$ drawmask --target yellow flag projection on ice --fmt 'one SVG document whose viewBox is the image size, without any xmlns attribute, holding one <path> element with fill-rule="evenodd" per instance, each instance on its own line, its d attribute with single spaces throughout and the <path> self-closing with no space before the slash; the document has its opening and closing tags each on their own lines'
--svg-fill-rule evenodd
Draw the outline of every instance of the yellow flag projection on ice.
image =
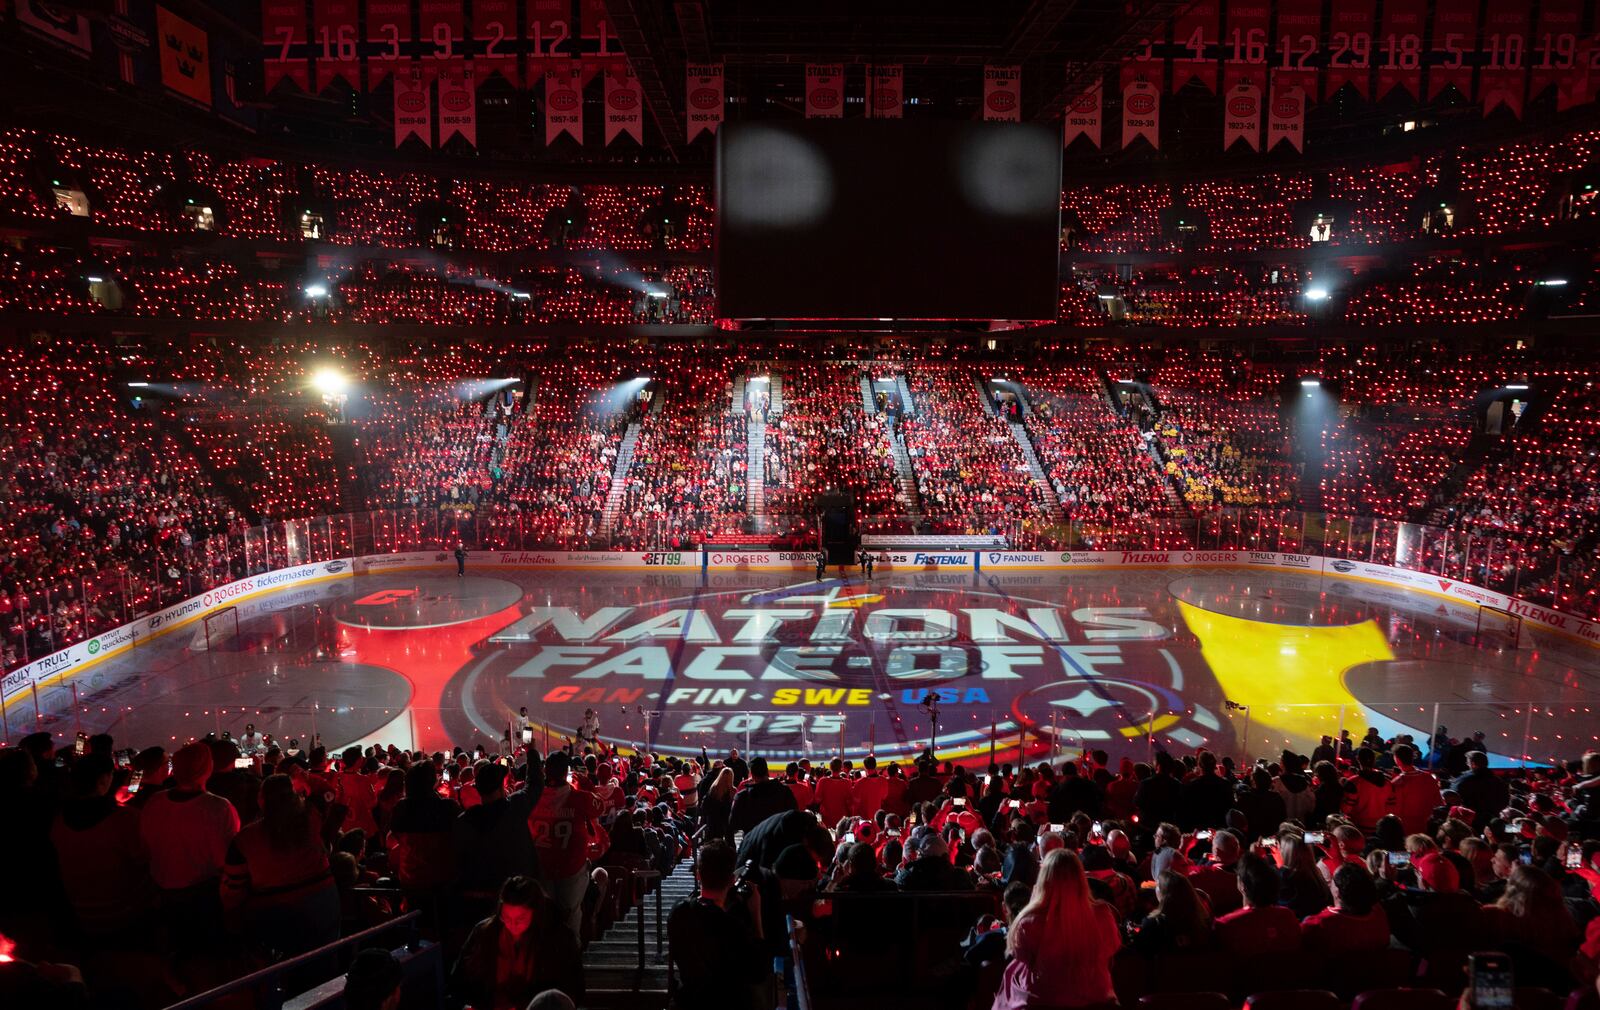
<svg viewBox="0 0 1600 1010">
<path fill-rule="evenodd" d="M 1324 735 L 1336 735 L 1340 725 L 1340 707 L 1344 706 L 1344 725 L 1359 737 L 1367 719 L 1360 702 L 1346 687 L 1342 674 L 1357 665 L 1394 659 L 1387 640 L 1373 619 L 1350 625 L 1322 627 L 1269 623 L 1207 611 L 1180 600 L 1177 604 L 1186 624 L 1199 640 L 1201 651 L 1227 699 L 1251 706 L 1252 739 L 1245 742 L 1246 753 L 1259 754 L 1264 739 L 1279 747 L 1287 736 L 1296 746 Z"/>
</svg>

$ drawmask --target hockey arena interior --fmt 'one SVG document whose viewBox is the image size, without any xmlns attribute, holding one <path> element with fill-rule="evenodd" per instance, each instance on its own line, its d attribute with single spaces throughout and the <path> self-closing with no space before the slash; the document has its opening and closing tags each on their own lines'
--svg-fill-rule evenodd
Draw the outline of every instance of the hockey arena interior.
<svg viewBox="0 0 1600 1010">
<path fill-rule="evenodd" d="M 16 0 L 0 7 L 0 396 L 0 1007 L 99 1010 L 1105 1010 L 1600 1010 L 1600 10 L 1594 0 L 1013 0 L 755 5 L 712 0 Z"/>
</svg>

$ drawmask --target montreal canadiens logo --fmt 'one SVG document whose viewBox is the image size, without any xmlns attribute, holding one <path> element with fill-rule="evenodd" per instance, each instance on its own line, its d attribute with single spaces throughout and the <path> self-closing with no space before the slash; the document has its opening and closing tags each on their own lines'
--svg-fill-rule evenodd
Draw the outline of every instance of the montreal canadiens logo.
<svg viewBox="0 0 1600 1010">
<path fill-rule="evenodd" d="M 1154 96 L 1142 93 L 1138 93 L 1129 97 L 1127 101 L 1128 111 L 1134 115 L 1141 116 L 1147 115 L 1154 111 L 1156 104 L 1156 100 Z"/>
<path fill-rule="evenodd" d="M 1078 96 L 1073 103 L 1073 111 L 1080 113 L 1090 113 L 1096 111 L 1099 106 L 1099 96 L 1094 93 L 1085 93 Z"/>
<path fill-rule="evenodd" d="M 607 96 L 608 105 L 615 109 L 623 111 L 630 111 L 637 106 L 637 95 L 631 90 L 616 90 Z"/>
<path fill-rule="evenodd" d="M 1230 99 L 1228 105 L 1228 111 L 1230 115 L 1239 118 L 1251 116 L 1256 112 L 1258 105 L 1257 99 L 1253 96 L 1245 96 L 1241 95 Z"/>
<path fill-rule="evenodd" d="M 817 109 L 831 109 L 839 105 L 839 93 L 837 89 L 830 87 L 820 87 L 812 90 L 810 102 Z"/>
<path fill-rule="evenodd" d="M 1300 112 L 1300 104 L 1295 98 L 1281 97 L 1274 101 L 1273 105 L 1274 115 L 1279 118 L 1285 119 L 1295 117 Z"/>
<path fill-rule="evenodd" d="M 901 101 L 899 90 L 881 89 L 874 92 L 873 107 L 879 110 L 886 110 L 898 107 Z"/>
<path fill-rule="evenodd" d="M 987 105 L 991 110 L 999 112 L 1010 112 L 1016 107 L 1016 97 L 1013 93 L 1006 91 L 997 91 L 990 94 L 987 99 Z"/>
<path fill-rule="evenodd" d="M 570 111 L 578 107 L 580 98 L 577 92 L 570 90 L 561 90 L 556 92 L 549 97 L 549 103 L 551 108 L 557 111 Z"/>
<path fill-rule="evenodd" d="M 398 97 L 397 103 L 403 112 L 414 113 L 422 111 L 426 104 L 426 95 L 416 92 L 405 92 Z"/>
<path fill-rule="evenodd" d="M 472 99 L 463 92 L 453 91 L 444 93 L 441 98 L 441 105 L 446 111 L 457 112 L 465 111 L 472 106 Z"/>
<path fill-rule="evenodd" d="M 699 109 L 709 109 L 714 108 L 721 102 L 721 95 L 719 91 L 713 88 L 702 87 L 693 89 L 690 94 L 690 104 Z"/>
</svg>

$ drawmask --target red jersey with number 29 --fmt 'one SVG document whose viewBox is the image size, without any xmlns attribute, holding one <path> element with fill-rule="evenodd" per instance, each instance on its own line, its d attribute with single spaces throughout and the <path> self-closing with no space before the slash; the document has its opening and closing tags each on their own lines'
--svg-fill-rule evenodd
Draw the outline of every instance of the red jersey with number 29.
<svg viewBox="0 0 1600 1010">
<path fill-rule="evenodd" d="M 584 870 L 588 856 L 589 822 L 598 818 L 604 809 L 602 802 L 592 794 L 563 785 L 545 788 L 529 818 L 529 829 L 538 853 L 541 875 L 547 879 L 569 877 Z"/>
</svg>

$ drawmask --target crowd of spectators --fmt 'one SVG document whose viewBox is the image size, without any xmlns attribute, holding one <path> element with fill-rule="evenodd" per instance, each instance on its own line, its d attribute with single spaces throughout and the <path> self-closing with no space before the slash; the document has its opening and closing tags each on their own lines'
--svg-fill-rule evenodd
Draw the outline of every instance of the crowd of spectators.
<svg viewBox="0 0 1600 1010">
<path fill-rule="evenodd" d="M 957 895 L 989 896 L 966 940 L 922 952 L 939 970 L 929 1005 L 1013 1008 L 1129 1003 L 1141 993 L 1326 988 L 1347 999 L 1363 990 L 1405 985 L 1460 991 L 1468 952 L 1504 951 L 1519 985 L 1562 993 L 1594 984 L 1600 960 L 1600 753 L 1547 767 L 1492 771 L 1479 734 L 1455 740 L 1441 730 L 1434 739 L 1325 737 L 1309 755 L 1288 750 L 1245 766 L 1205 749 L 1137 762 L 1090 749 L 1067 761 L 969 767 L 923 755 L 906 767 L 862 760 L 792 761 L 781 771 L 736 750 L 693 758 L 614 751 L 602 743 L 547 752 L 511 743 L 431 754 L 371 745 L 330 753 L 317 742 L 212 735 L 172 749 L 118 750 L 111 736 L 81 736 L 72 748 L 37 733 L 0 752 L 0 794 L 15 819 L 0 841 L 8 865 L 26 865 L 0 915 L 21 967 L 0 986 L 44 985 L 60 998 L 91 993 L 94 1005 L 153 1006 L 416 909 L 426 934 L 446 950 L 451 1005 L 517 1009 L 550 988 L 583 1001 L 582 947 L 603 934 L 634 869 L 667 874 L 692 857 L 699 893 L 672 909 L 666 927 L 683 1009 L 770 1006 L 773 958 L 789 955 L 788 915 L 814 985 L 829 985 L 829 962 L 874 955 L 853 945 L 936 941 L 837 932 L 835 901 L 898 893 L 936 904 Z"/>
</svg>

